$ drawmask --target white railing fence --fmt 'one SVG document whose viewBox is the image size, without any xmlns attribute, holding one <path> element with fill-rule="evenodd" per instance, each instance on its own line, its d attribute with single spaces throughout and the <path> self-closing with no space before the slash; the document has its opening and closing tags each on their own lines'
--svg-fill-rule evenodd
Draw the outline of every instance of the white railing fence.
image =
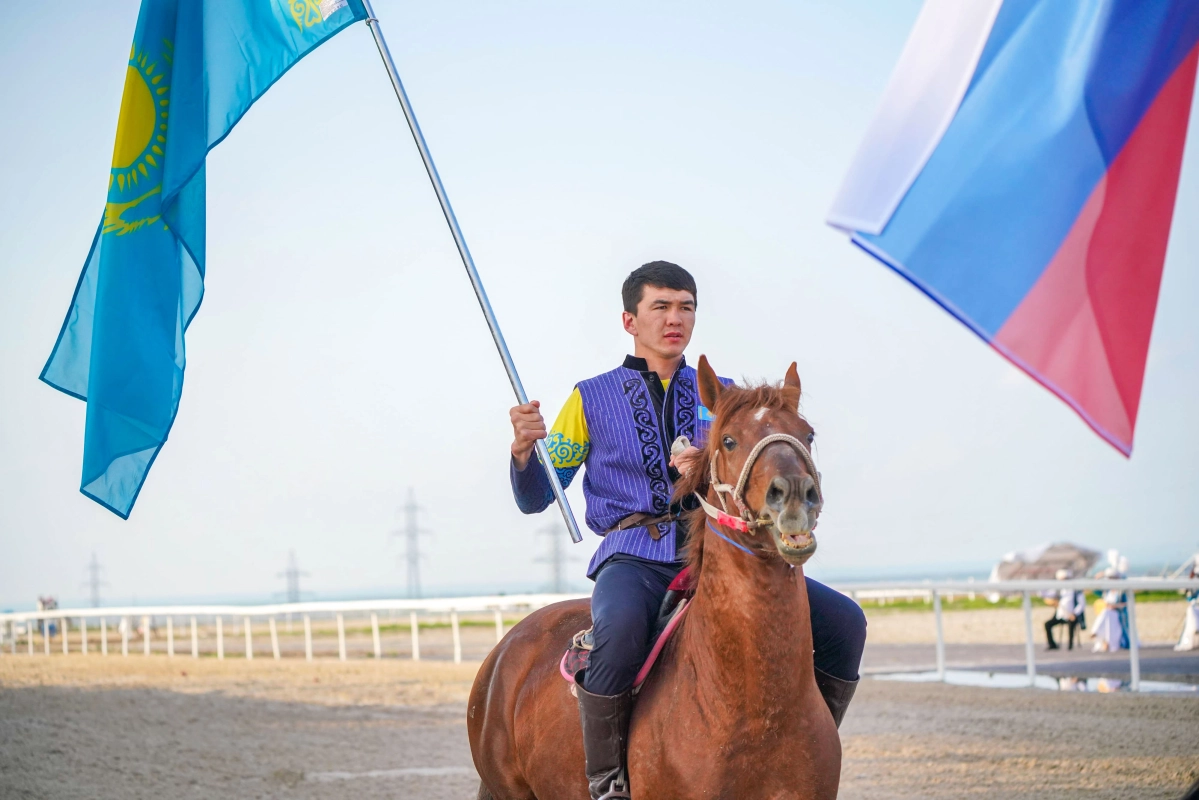
<svg viewBox="0 0 1199 800">
<path fill-rule="evenodd" d="M 1148 578 L 1111 579 L 1091 578 L 1064 580 L 1020 580 L 993 582 L 955 581 L 928 581 L 920 583 L 876 583 L 836 584 L 835 588 L 859 601 L 866 599 L 878 600 L 928 598 L 933 608 L 936 637 L 936 670 L 940 681 L 945 679 L 945 641 L 943 631 L 942 598 L 986 596 L 1021 596 L 1025 625 L 1025 657 L 1029 686 L 1036 686 L 1035 640 L 1032 619 L 1032 596 L 1043 596 L 1063 590 L 1100 591 L 1122 590 L 1127 596 L 1130 678 L 1129 688 L 1133 691 L 1140 691 L 1140 661 L 1136 614 L 1136 592 L 1187 591 L 1199 589 L 1199 580 Z"/>
<path fill-rule="evenodd" d="M 338 659 L 347 661 L 346 615 L 369 616 L 373 656 L 384 657 L 379 615 L 407 612 L 411 659 L 421 660 L 420 627 L 432 618 L 449 618 L 454 663 L 462 663 L 461 613 L 493 615 L 497 643 L 504 633 L 504 613 L 526 613 L 559 601 L 588 597 L 580 594 L 529 594 L 412 600 L 330 601 L 247 606 L 221 605 L 108 607 L 0 613 L 0 652 L 18 653 L 18 640 L 24 637 L 27 654 L 34 654 L 36 637 L 41 637 L 43 653 L 51 654 L 51 639 L 59 635 L 63 654 L 70 653 L 71 621 L 75 621 L 79 652 L 88 653 L 88 621 L 99 625 L 101 654 L 108 655 L 108 621 L 118 620 L 122 656 L 129 653 L 129 639 L 135 623 L 140 623 L 143 655 L 150 655 L 152 623 L 165 619 L 167 656 L 176 656 L 176 620 L 183 621 L 188 627 L 191 657 L 200 658 L 200 625 L 209 620 L 215 631 L 215 651 L 217 659 L 225 659 L 226 620 L 234 621 L 234 635 L 240 621 L 246 659 L 254 659 L 253 621 L 267 622 L 273 659 L 281 658 L 278 620 L 299 617 L 303 626 L 305 660 L 314 661 L 314 619 L 327 619 L 335 621 Z"/>
<path fill-rule="evenodd" d="M 273 659 L 281 659 L 278 619 L 299 617 L 303 622 L 304 658 L 314 660 L 313 617 L 335 619 L 338 660 L 347 661 L 345 615 L 369 615 L 373 656 L 383 658 L 379 614 L 408 612 L 411 659 L 421 660 L 420 632 L 422 618 L 449 616 L 453 662 L 462 662 L 461 614 L 488 614 L 494 616 L 496 643 L 504 634 L 504 613 L 526 613 L 559 601 L 588 597 L 584 594 L 528 594 L 415 600 L 326 601 L 252 606 L 215 605 L 63 609 L 0 613 L 0 652 L 18 653 L 18 639 L 25 638 L 27 654 L 34 654 L 36 636 L 42 636 L 42 653 L 49 655 L 56 624 L 63 654 L 70 653 L 70 620 L 77 620 L 79 651 L 88 653 L 88 620 L 99 624 L 101 654 L 108 655 L 108 620 L 120 620 L 121 655 L 128 655 L 131 621 L 141 621 L 143 655 L 151 655 L 151 621 L 165 619 L 167 656 L 176 656 L 175 621 L 186 623 L 191 657 L 199 658 L 199 622 L 207 618 L 213 620 L 217 659 L 225 658 L 225 619 L 241 621 L 245 658 L 254 658 L 252 620 L 267 621 Z M 1035 641 L 1032 620 L 1032 598 L 1065 589 L 1092 591 L 1120 590 L 1127 593 L 1130 651 L 1130 689 L 1138 691 L 1140 681 L 1139 641 L 1137 633 L 1135 592 L 1199 590 L 1199 580 L 1134 578 L 1124 579 L 1027 580 L 998 582 L 950 581 L 850 583 L 833 584 L 836 589 L 860 602 L 866 600 L 927 599 L 933 608 L 936 634 L 936 671 L 943 680 L 945 675 L 945 645 L 942 616 L 942 598 L 1021 595 L 1025 619 L 1026 658 L 1029 686 L 1036 685 Z"/>
</svg>

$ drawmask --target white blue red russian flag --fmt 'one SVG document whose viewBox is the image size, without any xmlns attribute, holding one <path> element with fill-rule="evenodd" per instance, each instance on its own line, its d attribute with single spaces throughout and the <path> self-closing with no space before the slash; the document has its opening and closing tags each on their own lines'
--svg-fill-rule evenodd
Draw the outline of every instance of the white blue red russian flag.
<svg viewBox="0 0 1199 800">
<path fill-rule="evenodd" d="M 1199 60 L 1199 0 L 927 0 L 829 215 L 829 223 L 850 233 L 853 242 L 894 269 L 1014 363 L 1070 405 L 1097 433 L 1126 455 L 1130 453 Z"/>
</svg>

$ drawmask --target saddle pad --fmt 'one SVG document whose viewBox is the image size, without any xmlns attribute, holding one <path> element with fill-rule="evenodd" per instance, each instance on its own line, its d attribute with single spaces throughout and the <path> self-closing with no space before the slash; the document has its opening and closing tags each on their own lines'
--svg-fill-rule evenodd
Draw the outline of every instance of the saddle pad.
<svg viewBox="0 0 1199 800">
<path fill-rule="evenodd" d="M 694 593 L 696 586 L 696 582 L 692 574 L 692 570 L 690 565 L 684 567 L 675 577 L 668 587 L 668 591 L 675 591 L 683 593 L 689 596 Z"/>
</svg>

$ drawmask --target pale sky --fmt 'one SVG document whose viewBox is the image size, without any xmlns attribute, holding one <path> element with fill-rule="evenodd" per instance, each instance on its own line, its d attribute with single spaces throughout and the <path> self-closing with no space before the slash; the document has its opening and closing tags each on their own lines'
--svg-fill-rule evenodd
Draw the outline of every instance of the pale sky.
<svg viewBox="0 0 1199 800">
<path fill-rule="evenodd" d="M 408 3 L 374 0 L 378 15 L 528 390 L 554 415 L 575 382 L 618 365 L 630 343 L 620 327 L 619 283 L 639 263 L 666 258 L 691 269 L 699 284 L 699 319 L 689 357 L 705 353 L 722 375 L 775 380 L 797 359 L 828 501 L 809 574 L 818 578 L 979 570 L 1009 551 L 1056 539 L 1127 552 L 1135 571 L 1199 550 L 1199 421 L 1199 122 L 1192 118 L 1132 459 L 1126 461 L 1069 410 L 915 290 L 822 222 L 918 11 L 919 0 L 711 3 Z M 85 406 L 36 380 L 58 331 L 102 209 L 136 0 L 13 4 L 0 31 L 0 337 L 0 607 L 28 608 L 41 593 L 80 603 L 92 552 L 105 567 L 105 602 L 272 596 L 293 547 L 315 597 L 403 595 L 402 543 L 391 539 L 408 486 L 427 510 L 423 582 L 430 594 L 545 588 L 545 528 L 557 512 L 525 518 L 512 502 L 507 475 L 511 392 L 366 26 L 354 25 L 303 61 L 268 92 L 208 159 L 208 295 L 187 336 L 188 369 L 178 420 L 127 523 L 78 493 Z M 577 588 L 598 538 L 590 533 L 570 566 Z M 584 503 L 578 484 L 569 493 L 582 522 Z"/>
</svg>

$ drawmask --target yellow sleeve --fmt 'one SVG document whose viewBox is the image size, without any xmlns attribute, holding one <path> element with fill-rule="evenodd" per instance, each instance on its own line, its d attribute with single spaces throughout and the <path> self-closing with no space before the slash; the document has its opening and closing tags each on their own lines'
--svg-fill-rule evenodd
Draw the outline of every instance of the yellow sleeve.
<svg viewBox="0 0 1199 800">
<path fill-rule="evenodd" d="M 580 392 L 576 386 L 565 403 L 551 429 L 546 442 L 551 458 L 565 485 L 585 461 L 590 449 L 590 441 Z"/>
</svg>

